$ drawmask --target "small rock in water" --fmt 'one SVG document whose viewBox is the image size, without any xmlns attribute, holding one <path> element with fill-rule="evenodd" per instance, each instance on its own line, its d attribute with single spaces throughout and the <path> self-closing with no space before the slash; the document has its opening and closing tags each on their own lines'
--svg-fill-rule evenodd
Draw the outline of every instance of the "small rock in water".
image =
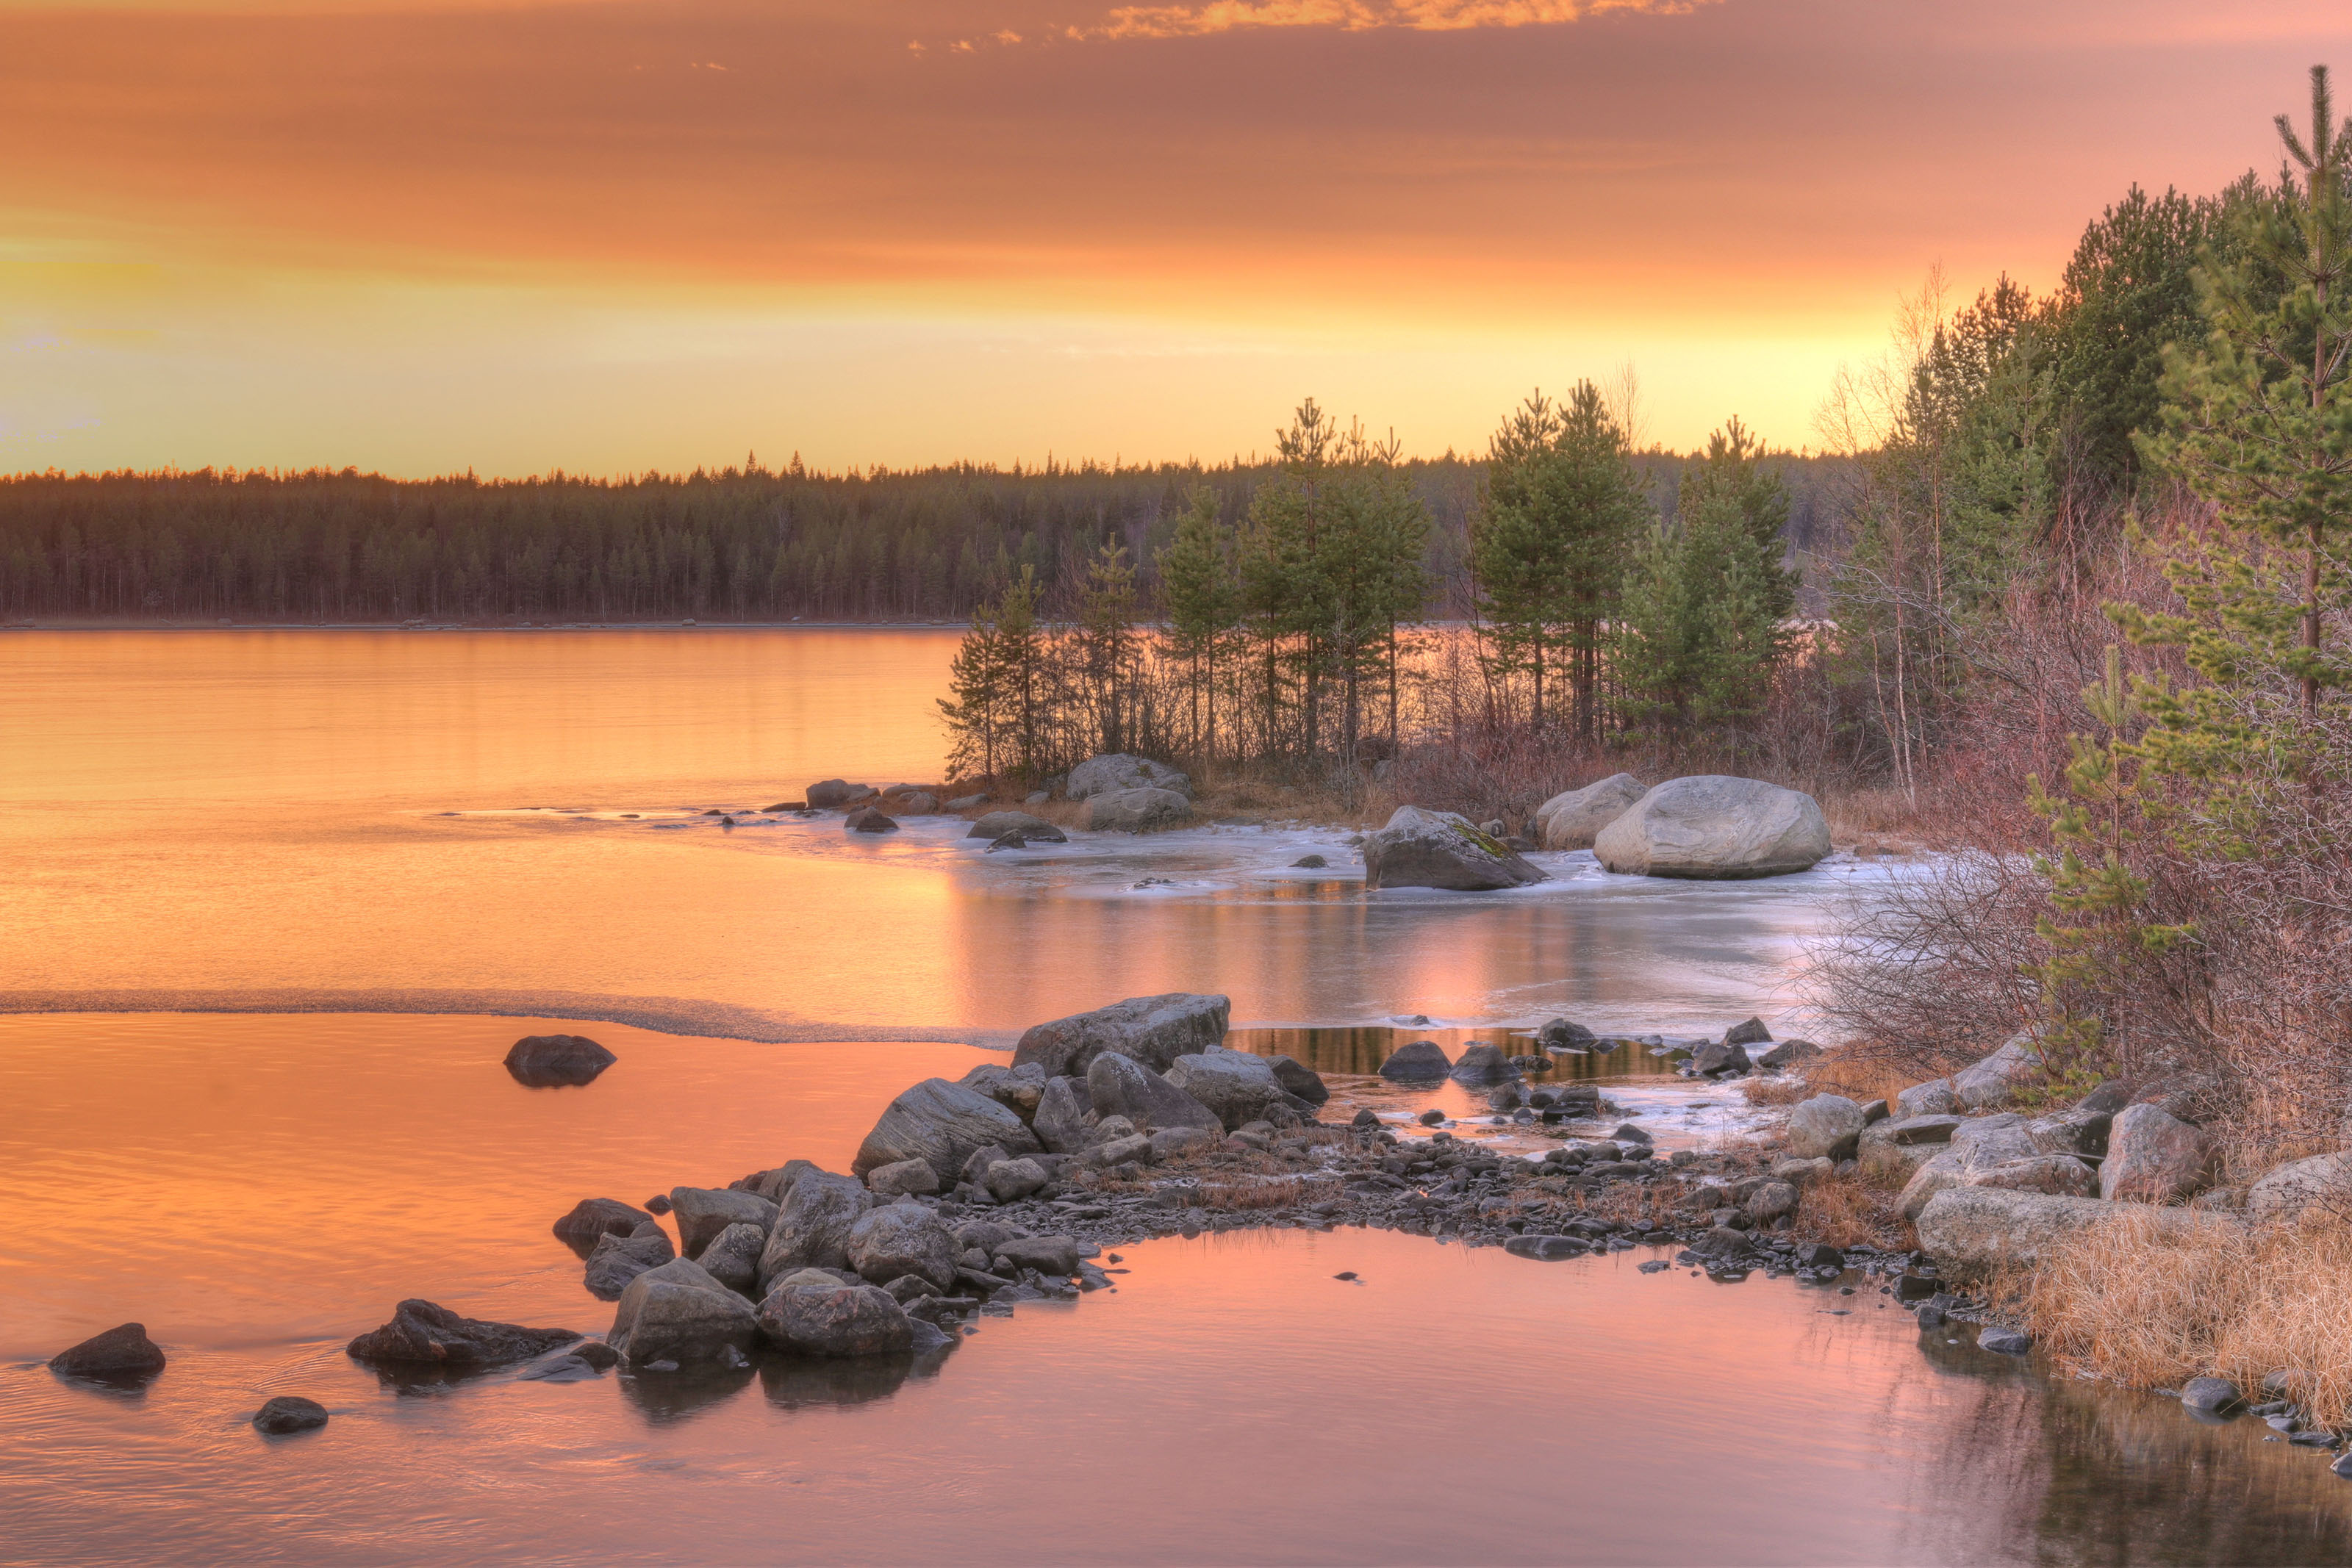
<svg viewBox="0 0 2352 1568">
<path fill-rule="evenodd" d="M 1295 869 L 1325 869 L 1328 866 L 1326 858 L 1319 854 L 1308 854 L 1291 863 Z"/>
<path fill-rule="evenodd" d="M 657 1216 L 670 1213 L 672 1207 L 671 1201 L 667 1195 L 657 1194 L 646 1200 L 644 1207 L 648 1213 Z"/>
<path fill-rule="evenodd" d="M 2210 1415 L 2224 1415 L 2236 1408 L 2242 1402 L 2241 1392 L 2233 1382 L 2221 1377 L 2201 1376 L 2189 1380 L 2180 1392 L 2180 1402 L 2189 1409 Z"/>
<path fill-rule="evenodd" d="M 526 1037 L 515 1042 L 504 1058 L 504 1065 L 515 1081 L 530 1087 L 583 1086 L 591 1082 L 618 1060 L 614 1053 L 584 1036 L 559 1034 Z"/>
<path fill-rule="evenodd" d="M 2352 1479 L 2352 1453 L 2348 1453 L 2335 1461 L 2330 1467 L 2333 1474 L 2347 1479 Z"/>
<path fill-rule="evenodd" d="M 1637 1265 L 1637 1271 L 1646 1274 L 1666 1270 L 1672 1267 L 1672 1263 L 1665 1260 L 1650 1260 Z"/>
<path fill-rule="evenodd" d="M 143 1382 L 160 1374 L 166 1364 L 163 1351 L 149 1339 L 142 1323 L 129 1322 L 89 1339 L 52 1357 L 47 1364 L 51 1370 L 65 1375 L 114 1382 Z"/>
<path fill-rule="evenodd" d="M 1988 1328 L 1979 1332 L 1978 1342 L 1979 1348 L 2004 1354 L 2025 1355 L 2031 1349 L 2032 1342 L 2029 1336 L 2014 1330 Z"/>
<path fill-rule="evenodd" d="M 1437 1126 L 1445 1121 L 1444 1113 L 1440 1110 L 1433 1108 L 1421 1113 L 1416 1119 L 1420 1124 L 1430 1126 Z"/>
<path fill-rule="evenodd" d="M 1348 1270 L 1335 1274 L 1333 1278 L 1338 1281 L 1356 1281 L 1359 1277 L 1355 1271 Z"/>
<path fill-rule="evenodd" d="M 294 1396 L 279 1396 L 268 1399 L 251 1418 L 250 1425 L 267 1435 L 284 1435 L 322 1427 L 329 1423 L 330 1414 L 324 1406 L 306 1397 Z"/>
</svg>

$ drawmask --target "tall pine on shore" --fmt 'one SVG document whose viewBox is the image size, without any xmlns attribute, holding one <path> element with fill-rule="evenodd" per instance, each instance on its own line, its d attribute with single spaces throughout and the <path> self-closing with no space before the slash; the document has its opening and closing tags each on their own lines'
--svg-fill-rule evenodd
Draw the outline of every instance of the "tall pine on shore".
<svg viewBox="0 0 2352 1568">
<path fill-rule="evenodd" d="M 1504 421 L 1489 445 L 1488 472 L 1473 520 L 1470 556 L 1492 665 L 1507 678 L 1524 674 L 1529 685 L 1531 722 L 1540 730 L 1552 719 L 1549 692 L 1554 675 L 1565 675 L 1573 697 L 1568 727 L 1581 739 L 1598 736 L 1601 632 L 1616 607 L 1620 585 L 1649 507 L 1624 431 L 1592 382 L 1579 382 L 1565 404 L 1554 404 L 1538 391 Z"/>
</svg>

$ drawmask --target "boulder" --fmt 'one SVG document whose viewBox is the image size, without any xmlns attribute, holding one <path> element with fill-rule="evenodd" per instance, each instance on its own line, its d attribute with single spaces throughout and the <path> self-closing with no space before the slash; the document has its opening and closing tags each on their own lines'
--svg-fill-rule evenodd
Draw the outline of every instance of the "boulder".
<svg viewBox="0 0 2352 1568">
<path fill-rule="evenodd" d="M 1265 1058 L 1219 1046 L 1206 1051 L 1179 1056 L 1164 1074 L 1168 1082 L 1196 1100 L 1213 1113 L 1225 1130 L 1231 1131 L 1265 1117 L 1272 1107 L 1290 1103 L 1291 1098 Z"/>
<path fill-rule="evenodd" d="M 899 831 L 898 822 L 877 808 L 868 806 L 853 809 L 844 820 L 844 831 L 854 834 L 881 834 Z"/>
<path fill-rule="evenodd" d="M 1961 1109 L 1980 1111 L 2005 1102 L 2021 1087 L 2042 1078 L 2042 1062 L 2031 1035 L 2021 1030 L 1988 1057 L 1951 1076 L 1952 1092 Z"/>
<path fill-rule="evenodd" d="M 1743 1210 L 1749 1220 L 1759 1226 L 1767 1226 L 1795 1212 L 1799 1200 L 1799 1188 L 1784 1180 L 1769 1180 L 1759 1185 L 1744 1202 Z"/>
<path fill-rule="evenodd" d="M 870 1195 L 856 1178 L 816 1171 L 795 1180 L 779 1210 L 761 1259 L 759 1287 L 763 1295 L 780 1277 L 804 1268 L 845 1268 L 851 1229 L 870 1206 Z"/>
<path fill-rule="evenodd" d="M 1600 1043 L 1597 1035 L 1589 1028 L 1563 1018 L 1555 1018 L 1545 1023 L 1538 1031 L 1538 1043 L 1546 1049 L 1589 1050 Z"/>
<path fill-rule="evenodd" d="M 1012 1058 L 1014 1070 L 1034 1062 L 1049 1077 L 1083 1074 L 1098 1054 L 1108 1051 L 1129 1057 L 1156 1071 L 1164 1071 L 1178 1056 L 1201 1051 L 1223 1043 L 1229 1024 L 1230 999 L 1222 994 L 1168 993 L 1124 999 L 1110 1006 L 1035 1025 L 1024 1033 Z"/>
<path fill-rule="evenodd" d="M 1942 1192 L 1963 1184 L 1968 1166 L 1964 1157 L 1948 1149 L 1936 1153 L 1913 1169 L 1898 1197 L 1896 1205 L 1906 1219 L 1916 1224 L 1928 1204 Z"/>
<path fill-rule="evenodd" d="M 47 1364 L 54 1372 L 68 1376 L 121 1383 L 144 1382 L 162 1373 L 167 1362 L 163 1351 L 149 1339 L 142 1322 L 126 1322 L 89 1338 L 53 1356 Z"/>
<path fill-rule="evenodd" d="M 1883 1134 L 1882 1129 L 1901 1124 L 1885 1121 L 1866 1127 L 1859 1141 L 1857 1152 L 1858 1172 L 1864 1181 L 1882 1186 L 1902 1186 L 1922 1165 L 1946 1150 L 1941 1143 L 1899 1143 Z"/>
<path fill-rule="evenodd" d="M 1269 1065 L 1276 1078 L 1286 1092 L 1312 1105 L 1320 1105 L 1329 1099 L 1329 1091 L 1318 1073 L 1287 1055 L 1278 1054 L 1270 1059 Z"/>
<path fill-rule="evenodd" d="M 2206 1185 L 2210 1174 L 2214 1151 L 2202 1130 L 2180 1121 L 2151 1103 L 2134 1103 L 2115 1115 L 2108 1136 L 2108 1150 L 2100 1170 L 2100 1194 L 2105 1199 L 2168 1205 L 2187 1198 Z"/>
<path fill-rule="evenodd" d="M 1963 1177 L 1965 1185 L 2082 1197 L 2098 1197 L 2098 1177 L 2090 1166 L 2078 1158 L 2063 1154 L 2047 1154 L 1969 1166 Z"/>
<path fill-rule="evenodd" d="M 2029 1121 L 2028 1131 L 2037 1146 L 2049 1153 L 2069 1155 L 2080 1157 L 2101 1157 L 2105 1154 L 2113 1118 L 2110 1113 L 2076 1108 Z"/>
<path fill-rule="evenodd" d="M 1192 817 L 1192 804 L 1185 796 L 1171 790 L 1154 789 L 1132 789 L 1093 796 L 1087 802 L 1087 826 L 1090 831 L 1139 833 L 1171 826 Z"/>
<path fill-rule="evenodd" d="M 1368 888 L 1422 887 L 1465 891 L 1495 890 L 1548 881 L 1546 873 L 1458 814 L 1405 806 L 1398 808 L 1384 827 L 1367 837 L 1361 848 Z"/>
<path fill-rule="evenodd" d="M 583 1285 L 591 1294 L 606 1301 L 615 1301 L 635 1277 L 669 1260 L 676 1255 L 668 1234 L 650 1220 L 628 1236 L 601 1236 L 584 1264 Z"/>
<path fill-rule="evenodd" d="M 1970 1164 L 1981 1166 L 2030 1157 L 2042 1152 L 2036 1145 L 2025 1118 L 2016 1113 L 2000 1113 L 1960 1120 L 1950 1134 L 1949 1148 Z"/>
<path fill-rule="evenodd" d="M 892 796 L 892 806 L 900 815 L 914 816 L 933 814 L 940 810 L 940 803 L 936 796 L 927 791 L 913 790 Z"/>
<path fill-rule="evenodd" d="M 1466 1048 L 1463 1056 L 1455 1061 L 1447 1075 L 1456 1082 L 1481 1084 L 1518 1081 L 1521 1075 L 1500 1049 L 1493 1044 L 1476 1043 Z"/>
<path fill-rule="evenodd" d="M 587 1085 L 617 1061 L 615 1055 L 588 1037 L 557 1034 L 526 1037 L 515 1042 L 504 1058 L 505 1068 L 517 1082 L 534 1087 Z"/>
<path fill-rule="evenodd" d="M 1538 808 L 1535 815 L 1536 839 L 1546 851 L 1572 851 L 1591 848 L 1597 835 L 1642 798 L 1647 789 L 1630 774 L 1621 772 L 1582 788 L 1555 795 Z"/>
<path fill-rule="evenodd" d="M 1927 1145 L 1949 1143 L 1954 1134 L 1963 1124 L 1963 1118 L 1948 1114 L 1917 1114 L 1887 1121 L 1881 1135 L 1887 1141 L 1900 1145 Z"/>
<path fill-rule="evenodd" d="M 1043 1188 L 1050 1179 L 1045 1168 L 1034 1159 L 999 1159 L 989 1165 L 982 1174 L 980 1183 L 999 1204 L 1014 1202 L 1032 1196 Z"/>
<path fill-rule="evenodd" d="M 1691 1064 L 1695 1075 L 1712 1079 L 1741 1075 L 1751 1070 L 1752 1064 L 1743 1046 L 1727 1042 L 1708 1042 L 1693 1053 Z"/>
<path fill-rule="evenodd" d="M 1158 1156 L 1150 1135 L 1137 1134 L 1108 1141 L 1091 1151 L 1088 1157 L 1093 1162 L 1108 1168 L 1131 1162 L 1140 1165 L 1155 1164 Z"/>
<path fill-rule="evenodd" d="M 755 1226 L 764 1237 L 777 1216 L 778 1205 L 756 1194 L 730 1188 L 706 1189 L 681 1186 L 673 1188 L 668 1196 L 679 1237 L 679 1250 L 685 1258 L 695 1259 L 722 1230 L 738 1224 Z"/>
<path fill-rule="evenodd" d="M 575 1342 L 583 1336 L 569 1329 L 542 1329 L 468 1319 L 428 1301 L 411 1299 L 399 1302 L 392 1320 L 377 1329 L 355 1337 L 346 1346 L 349 1356 L 371 1364 L 436 1365 L 455 1370 L 477 1370 L 511 1364 Z"/>
<path fill-rule="evenodd" d="M 1034 1269 L 1043 1275 L 1066 1278 L 1076 1272 L 1080 1260 L 1080 1249 L 1076 1241 L 1066 1236 L 1009 1237 L 991 1248 L 993 1258 L 1014 1269 Z"/>
<path fill-rule="evenodd" d="M 1154 1163 L 1199 1153 L 1214 1145 L 1215 1135 L 1208 1129 L 1198 1127 L 1171 1127 L 1154 1131 L 1150 1135 Z"/>
<path fill-rule="evenodd" d="M 1042 1065 L 1033 1061 L 1015 1068 L 998 1063 L 983 1063 L 970 1070 L 958 1082 L 1003 1104 L 1025 1123 L 1034 1119 L 1049 1075 Z"/>
<path fill-rule="evenodd" d="M 777 1346 L 803 1355 L 825 1357 L 848 1357 L 900 1354 L 909 1350 L 913 1335 L 904 1309 L 887 1292 L 873 1285 L 791 1284 L 776 1290 L 762 1301 L 755 1316 L 759 1333 Z"/>
<path fill-rule="evenodd" d="M 1827 1157 L 1817 1156 L 1807 1158 L 1790 1158 L 1778 1161 L 1771 1166 L 1769 1173 L 1774 1180 L 1787 1183 L 1801 1189 L 1831 1179 L 1834 1173 L 1834 1164 Z"/>
<path fill-rule="evenodd" d="M 565 1239 L 592 1242 L 606 1235 L 626 1236 L 652 1218 L 646 1211 L 619 1200 L 605 1198 L 582 1199 L 574 1207 L 552 1225 L 553 1235 Z"/>
<path fill-rule="evenodd" d="M 884 1284 L 911 1274 L 928 1281 L 940 1293 L 947 1293 L 955 1282 L 957 1248 L 948 1229 L 930 1209 L 918 1203 L 903 1202 L 882 1206 L 862 1216 L 850 1229 L 848 1244 L 848 1265 L 870 1283 Z"/>
<path fill-rule="evenodd" d="M 1393 1082 L 1437 1082 L 1450 1075 L 1453 1062 L 1434 1041 L 1421 1040 L 1398 1048 L 1383 1062 L 1379 1070 L 1380 1075 Z"/>
<path fill-rule="evenodd" d="M 696 1261 L 723 1287 L 750 1297 L 755 1293 L 760 1261 L 767 1240 L 765 1228 L 752 1224 L 740 1223 L 729 1226 L 702 1250 Z"/>
<path fill-rule="evenodd" d="M 808 786 L 804 795 L 806 806 L 813 810 L 834 809 L 856 803 L 874 797 L 877 792 L 868 786 L 850 783 L 836 778 Z"/>
<path fill-rule="evenodd" d="M 1936 1079 L 1904 1089 L 1897 1093 L 1891 1113 L 1895 1120 L 1906 1120 L 1916 1117 L 1952 1114 L 1960 1108 L 1949 1079 Z"/>
<path fill-rule="evenodd" d="M 1086 1146 L 1093 1105 L 1085 1077 L 1063 1076 L 1051 1079 L 1045 1087 L 1032 1125 L 1035 1136 L 1049 1153 L 1074 1153 Z"/>
<path fill-rule="evenodd" d="M 2154 1227 L 2163 1235 L 2191 1235 L 2198 1228 L 2233 1226 L 2234 1220 L 2178 1207 L 2123 1207 L 2096 1199 L 1961 1185 L 1935 1194 L 1915 1221 L 1920 1246 L 1948 1276 L 1964 1279 L 2011 1265 L 2032 1267 L 2057 1244 L 2088 1228 L 2127 1218 Z"/>
<path fill-rule="evenodd" d="M 1755 1058 L 1756 1065 L 1770 1071 L 1783 1071 L 1822 1055 L 1822 1049 L 1814 1043 L 1800 1039 L 1793 1039 L 1778 1043 L 1770 1050 Z"/>
<path fill-rule="evenodd" d="M 269 1399 L 250 1417 L 250 1425 L 266 1435 L 279 1436 L 320 1428 L 328 1424 L 331 1416 L 324 1406 L 306 1397 L 296 1396 L 278 1396 Z"/>
<path fill-rule="evenodd" d="M 2204 1415 L 2221 1416 L 2230 1414 L 2242 1404 L 2242 1393 L 2233 1382 L 2218 1376 L 2200 1376 L 2188 1380 L 2179 1392 L 2179 1401 L 2186 1407 Z"/>
<path fill-rule="evenodd" d="M 1835 1161 L 1854 1155 L 1865 1121 L 1861 1106 L 1846 1097 L 1823 1093 L 1810 1098 L 1793 1108 L 1789 1116 L 1787 1141 L 1790 1154 L 1802 1160 L 1823 1157 Z"/>
<path fill-rule="evenodd" d="M 988 796 L 984 793 L 974 793 L 949 800 L 945 804 L 949 810 L 959 811 L 977 808 L 987 804 Z"/>
<path fill-rule="evenodd" d="M 971 1151 L 992 1143 L 1015 1155 L 1039 1149 L 1037 1138 L 1013 1111 L 973 1090 L 937 1077 L 918 1082 L 893 1100 L 861 1145 L 853 1163 L 853 1172 L 861 1176 L 878 1167 L 919 1157 L 937 1170 L 960 1170 Z"/>
<path fill-rule="evenodd" d="M 1723 776 L 1699 776 L 1669 780 L 1650 790 L 1598 834 L 1593 851 L 1606 871 L 1618 873 L 1694 879 L 1738 879 L 1786 874 L 1809 869 L 1830 852 L 1832 847 L 1826 821 L 1812 797 L 1757 780 Z"/>
<path fill-rule="evenodd" d="M 1029 813 L 1013 810 L 999 810 L 987 813 L 975 820 L 965 837 L 973 839 L 994 840 L 1015 831 L 1039 841 L 1066 841 L 1066 837 L 1058 827 Z"/>
<path fill-rule="evenodd" d="M 1087 1071 L 1087 1091 L 1094 1111 L 1100 1116 L 1125 1115 L 1141 1131 L 1153 1131 L 1172 1127 L 1194 1127 L 1221 1132 L 1223 1124 L 1215 1113 L 1158 1073 L 1118 1053 L 1097 1054 Z"/>
<path fill-rule="evenodd" d="M 2352 1152 L 2316 1155 L 2284 1166 L 2257 1180 L 2248 1193 L 2245 1213 L 2254 1222 L 2292 1221 L 2315 1206 L 2322 1206 L 2352 1215 Z"/>
<path fill-rule="evenodd" d="M 757 1336 L 751 1304 L 690 1260 L 680 1258 L 638 1276 L 621 1295 L 606 1342 L 629 1367 L 640 1369 L 663 1360 L 680 1365 L 730 1362 L 750 1350 Z"/>
<path fill-rule="evenodd" d="M 1724 1037 L 1724 1043 L 1745 1047 L 1752 1045 L 1770 1042 L 1772 1038 L 1760 1018 L 1753 1017 L 1727 1030 Z"/>
<path fill-rule="evenodd" d="M 870 1191 L 880 1197 L 897 1197 L 913 1194 L 936 1194 L 942 1188 L 940 1176 L 926 1160 L 916 1158 L 877 1167 L 866 1175 L 866 1181 Z"/>
<path fill-rule="evenodd" d="M 1192 789 L 1188 775 L 1162 764 L 1127 754 L 1106 754 L 1090 758 L 1070 770 L 1064 791 L 1072 801 L 1140 789 L 1150 789 L 1189 797 Z"/>
</svg>

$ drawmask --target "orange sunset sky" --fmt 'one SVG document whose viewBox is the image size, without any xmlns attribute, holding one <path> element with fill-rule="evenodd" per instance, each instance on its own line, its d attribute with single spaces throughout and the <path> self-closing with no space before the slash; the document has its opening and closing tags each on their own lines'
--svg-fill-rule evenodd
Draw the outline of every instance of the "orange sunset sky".
<svg viewBox="0 0 2352 1568">
<path fill-rule="evenodd" d="M 1234 0 L 1121 6 L 1067 0 L 615 0 L 494 6 L 453 0 L 0 7 L 0 469 L 353 465 L 395 473 L 670 470 L 801 454 L 814 465 L 1221 456 L 1260 449 L 1301 393 L 1396 432 L 1411 453 L 1481 450 L 1500 413 L 1528 390 L 1637 367 L 1648 437 L 1685 446 L 1733 412 L 1780 444 L 1820 444 L 1813 416 L 1838 366 L 1882 352 L 1896 305 L 1938 262 L 1960 296 L 2007 270 L 2040 289 L 2053 284 L 2084 222 L 2132 183 L 2203 192 L 2277 158 L 2270 115 L 2302 106 L 2310 63 L 2352 66 L 2352 5 L 2031 0 Z"/>
</svg>

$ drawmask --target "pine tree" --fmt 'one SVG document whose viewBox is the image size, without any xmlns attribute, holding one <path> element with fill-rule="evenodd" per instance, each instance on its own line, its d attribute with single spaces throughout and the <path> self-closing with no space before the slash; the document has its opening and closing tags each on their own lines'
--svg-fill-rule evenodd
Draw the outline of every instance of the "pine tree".
<svg viewBox="0 0 2352 1568">
<path fill-rule="evenodd" d="M 1189 509 L 1179 521 L 1173 540 L 1158 557 L 1161 600 L 1169 619 L 1169 651 L 1187 665 L 1189 696 L 1194 707 L 1191 727 L 1207 758 L 1216 757 L 1217 664 L 1240 621 L 1240 597 L 1234 575 L 1232 531 L 1220 521 L 1220 503 L 1214 491 L 1202 485 L 1189 495 Z M 1205 728 L 1199 711 L 1205 698 Z"/>
<path fill-rule="evenodd" d="M 1140 647 L 1135 628 L 1138 602 L 1135 574 L 1123 544 L 1107 540 L 1088 562 L 1086 577 L 1078 591 L 1076 623 L 1072 635 L 1071 670 L 1082 704 L 1093 709 L 1091 745 L 1101 753 L 1117 753 L 1129 747 Z"/>
<path fill-rule="evenodd" d="M 2229 603 L 2227 620 L 2202 627 L 2199 655 L 2217 670 L 2242 658 L 2273 661 L 2299 684 L 2305 723 L 2318 716 L 2322 691 L 2347 684 L 2347 662 L 2324 645 L 2324 612 L 2345 596 L 2344 572 L 2332 547 L 2352 519 L 2352 120 L 2336 120 L 2326 67 L 2312 68 L 2309 143 L 2283 114 L 2275 121 L 2284 150 L 2305 180 L 2292 204 L 2252 211 L 2239 266 L 2213 265 L 2200 274 L 2203 307 L 2211 328 L 2201 353 L 2168 357 L 2164 434 L 2150 447 L 2219 508 L 2223 520 L 2300 558 L 2300 584 L 2278 579 L 2254 553 L 2230 549 L 2175 564 L 2177 583 L 2201 578 Z"/>
<path fill-rule="evenodd" d="M 1602 625 L 1612 612 L 1626 565 L 1650 509 L 1622 428 L 1590 381 L 1578 383 L 1566 405 L 1554 405 L 1538 392 L 1505 420 L 1490 444 L 1488 474 L 1473 523 L 1471 561 L 1494 663 L 1506 673 L 1526 672 L 1531 685 L 1531 720 L 1540 728 L 1547 721 L 1548 676 L 1565 662 L 1574 695 L 1571 728 L 1580 736 L 1597 734 L 1599 653 Z"/>
</svg>

